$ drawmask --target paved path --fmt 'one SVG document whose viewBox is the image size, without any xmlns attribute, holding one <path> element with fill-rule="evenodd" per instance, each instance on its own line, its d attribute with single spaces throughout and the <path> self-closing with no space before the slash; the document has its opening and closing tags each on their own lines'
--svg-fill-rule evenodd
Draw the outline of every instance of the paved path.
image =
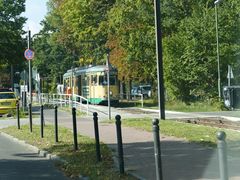
<svg viewBox="0 0 240 180">
<path fill-rule="evenodd" d="M 219 175 L 217 153 L 216 149 L 208 148 L 195 144 L 186 142 L 185 140 L 172 137 L 162 136 L 161 139 L 163 174 L 164 180 L 190 180 L 197 179 L 201 180 L 212 179 L 219 179 Z M 122 129 L 124 148 L 124 158 L 126 171 L 134 174 L 143 179 L 153 180 L 156 179 L 154 161 L 154 152 L 152 139 L 152 133 L 142 131 L 127 127 L 123 127 Z M 240 179 L 240 157 L 235 154 L 240 154 L 240 150 L 236 145 L 229 143 L 229 148 L 231 151 L 228 156 L 229 170 L 230 179 Z M 117 152 L 116 139 L 115 125 L 111 124 L 105 124 L 101 123 L 99 127 L 100 136 L 100 140 L 106 144 L 116 152 Z M 78 132 L 84 135 L 94 138 L 94 132 L 92 118 L 92 117 L 77 118 Z M 72 122 L 71 113 L 60 112 L 59 113 L 59 123 L 63 126 L 70 128 L 72 128 Z M 53 124 L 53 110 L 45 110 L 45 119 Z"/>
<path fill-rule="evenodd" d="M 32 149 L 25 146 L 14 141 L 10 138 L 8 138 L 0 134 L 0 180 L 68 180 L 61 172 L 56 169 L 51 161 L 43 157 L 39 157 L 38 153 Z"/>
<path fill-rule="evenodd" d="M 191 180 L 195 179 L 198 180 L 219 179 L 218 161 L 216 149 L 207 148 L 196 144 L 189 143 L 182 139 L 178 139 L 173 137 L 161 136 L 162 163 L 163 167 L 163 176 L 164 180 Z M 124 158 L 126 171 L 135 174 L 141 179 L 153 180 L 156 179 L 154 161 L 154 152 L 152 139 L 152 133 L 144 131 L 137 130 L 133 128 L 123 127 L 122 129 L 124 148 Z M 7 162 L 16 164 L 16 162 L 22 163 L 20 167 L 27 167 L 29 162 L 33 163 L 39 162 L 40 167 L 44 166 L 48 167 L 48 165 L 43 165 L 43 159 L 33 155 L 35 153 L 25 149 L 21 150 L 16 149 L 18 153 L 11 151 L 1 150 L 1 148 L 7 147 L 11 147 L 12 150 L 16 144 L 9 145 L 5 145 L 5 142 L 0 137 L 0 154 L 5 153 L 10 153 L 10 155 L 6 155 L 0 156 L 0 161 L 4 161 L 0 165 L 0 180 L 4 179 L 4 175 L 8 174 L 7 169 L 4 164 Z M 229 176 L 231 180 L 240 179 L 240 156 L 239 158 L 240 150 L 240 146 L 228 141 L 229 152 L 228 156 L 229 172 Z M 107 124 L 101 123 L 99 127 L 100 135 L 100 140 L 112 148 L 116 158 L 117 149 L 116 142 L 116 129 L 114 124 Z M 78 128 L 78 132 L 87 136 L 94 137 L 93 123 L 92 116 L 88 116 L 81 118 L 77 118 Z M 59 112 L 59 121 L 61 125 L 72 129 L 72 120 L 71 113 Z M 117 110 L 112 113 L 116 113 L 112 117 L 117 113 L 122 115 L 123 121 L 125 117 L 156 117 L 156 113 L 133 114 L 125 111 Z M 53 123 L 54 110 L 45 110 L 44 112 L 46 121 Z M 16 125 L 16 120 L 11 119 L 11 120 L 0 121 L 3 126 Z M 15 168 L 14 166 L 9 168 L 17 174 L 17 170 L 21 168 Z M 25 170 L 23 175 L 27 175 L 26 171 L 28 172 L 29 168 L 22 168 Z M 41 174 L 45 175 L 41 170 L 39 175 L 34 176 L 41 178 Z M 107 116 L 101 115 L 99 119 L 106 119 Z M 48 171 L 46 171 L 46 177 L 50 178 L 55 175 L 48 176 Z M 28 119 L 21 121 L 21 123 L 28 123 Z M 21 177 L 21 179 L 36 179 L 27 177 Z M 34 175 L 38 173 L 34 171 L 28 175 Z M 55 172 L 55 168 L 48 170 L 54 172 Z M 34 123 L 39 123 L 39 119 L 37 119 Z M 20 160 L 17 158 L 25 158 L 24 160 Z M 10 156 L 12 158 L 4 158 Z M 38 167 L 33 168 L 38 170 Z"/>
</svg>

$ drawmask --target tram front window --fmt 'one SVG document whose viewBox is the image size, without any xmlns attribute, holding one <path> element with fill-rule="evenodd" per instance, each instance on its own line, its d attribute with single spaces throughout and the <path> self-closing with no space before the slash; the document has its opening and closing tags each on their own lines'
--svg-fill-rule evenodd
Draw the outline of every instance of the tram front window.
<svg viewBox="0 0 240 180">
<path fill-rule="evenodd" d="M 107 85 L 107 76 L 99 76 L 99 85 Z M 111 74 L 109 80 L 110 78 L 110 85 L 116 85 L 116 76 L 112 75 Z"/>
</svg>

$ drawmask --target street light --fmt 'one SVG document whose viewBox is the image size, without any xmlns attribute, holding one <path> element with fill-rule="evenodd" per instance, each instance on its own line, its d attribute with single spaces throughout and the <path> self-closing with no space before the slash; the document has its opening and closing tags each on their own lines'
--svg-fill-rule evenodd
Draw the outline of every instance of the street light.
<svg viewBox="0 0 240 180">
<path fill-rule="evenodd" d="M 217 55 L 218 71 L 218 94 L 220 100 L 221 98 L 221 86 L 220 88 L 221 84 L 220 71 L 220 65 L 219 50 L 219 46 L 218 31 L 218 12 L 217 5 L 223 0 L 217 0 L 214 2 L 215 6 L 215 14 L 216 28 L 216 32 L 217 48 Z"/>
<path fill-rule="evenodd" d="M 162 45 L 162 39 L 161 20 L 161 15 L 160 0 L 154 0 L 154 4 L 155 20 L 155 25 L 156 43 L 156 50 L 157 68 L 157 72 L 158 90 L 158 95 L 159 113 L 159 118 L 165 120 L 165 99 L 164 90 L 163 65 Z"/>
<path fill-rule="evenodd" d="M 108 91 L 108 110 L 109 120 L 111 120 L 111 106 L 110 102 L 111 104 L 110 99 L 110 61 L 109 63 L 110 55 L 110 49 L 107 49 L 107 58 L 106 62 L 107 70 L 107 77 Z"/>
</svg>

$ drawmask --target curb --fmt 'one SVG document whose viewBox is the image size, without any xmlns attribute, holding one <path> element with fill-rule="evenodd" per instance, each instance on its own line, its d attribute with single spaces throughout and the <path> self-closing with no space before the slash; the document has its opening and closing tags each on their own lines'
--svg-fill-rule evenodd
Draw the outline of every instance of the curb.
<svg viewBox="0 0 240 180">
<path fill-rule="evenodd" d="M 3 132 L 0 132 L 0 136 L 1 135 L 5 137 L 14 142 L 26 147 L 27 148 L 28 148 L 35 152 L 40 156 L 38 157 L 44 157 L 48 160 L 62 162 L 62 163 L 67 162 L 58 156 L 53 154 L 51 154 L 44 150 L 40 150 L 40 149 L 34 146 L 29 144 L 22 140 L 20 140 L 10 135 Z M 77 179 L 82 180 L 89 180 L 89 177 L 84 176 L 80 175 L 77 178 Z"/>
<path fill-rule="evenodd" d="M 27 141 L 21 140 L 20 140 L 10 135 L 3 132 L 0 132 L 1 135 L 7 138 L 12 141 L 17 143 L 30 149 L 39 155 L 39 157 L 44 157 L 49 160 L 56 161 L 64 162 L 65 161 L 58 156 L 53 154 L 48 153 L 47 151 L 41 150 L 38 148 L 34 146 L 27 143 L 25 142 Z"/>
</svg>

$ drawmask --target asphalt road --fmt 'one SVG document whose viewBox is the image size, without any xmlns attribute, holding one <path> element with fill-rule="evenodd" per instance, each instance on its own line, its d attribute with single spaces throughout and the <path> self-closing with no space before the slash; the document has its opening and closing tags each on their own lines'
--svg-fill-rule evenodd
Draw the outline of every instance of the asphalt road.
<svg viewBox="0 0 240 180">
<path fill-rule="evenodd" d="M 0 136 L 0 180 L 57 180 L 64 180 L 68 179 L 59 171 L 55 168 L 53 162 L 43 157 L 40 157 L 37 152 L 30 148 L 16 142 L 11 139 L 4 136 L 1 133 Z"/>
<path fill-rule="evenodd" d="M 218 153 L 216 148 L 210 148 L 193 143 L 189 143 L 183 139 L 165 136 L 162 134 L 161 139 L 162 165 L 163 165 L 163 179 L 168 180 L 215 180 L 219 179 Z M 156 179 L 155 172 L 155 166 L 152 132 L 143 131 L 123 126 L 122 129 L 123 145 L 125 169 L 127 172 L 132 173 L 144 180 L 149 180 Z M 239 142 L 228 142 L 228 155 L 229 179 L 234 180 L 240 179 L 239 166 L 240 159 L 238 155 L 239 153 Z M 116 129 L 114 124 L 99 123 L 99 132 L 100 140 L 109 146 L 113 151 L 114 158 L 117 158 Z M 94 138 L 94 132 L 91 114 L 87 117 L 77 117 L 77 131 L 83 135 Z M 59 125 L 72 129 L 72 119 L 71 112 L 68 113 L 59 110 L 58 115 Z M 121 112 L 124 120 L 124 117 L 135 116 L 140 116 L 150 115 L 131 110 L 127 110 L 125 114 L 123 110 L 116 109 L 112 109 L 113 114 Z M 45 120 L 52 124 L 54 123 L 54 110 L 44 110 L 45 114 Z M 102 109 L 98 109 L 99 111 L 101 114 Z"/>
<path fill-rule="evenodd" d="M 17 179 L 26 180 L 32 179 L 36 180 L 47 179 L 68 179 L 54 167 L 53 163 L 45 158 L 38 156 L 37 152 L 27 147 L 17 143 L 1 135 L 0 136 L 0 180 L 13 180 Z M 166 118 L 169 119 L 175 118 L 198 117 L 225 117 L 232 118 L 239 121 L 239 111 L 216 112 L 184 113 L 180 112 L 166 111 Z M 122 121 L 124 118 L 135 117 L 158 117 L 158 110 L 136 110 L 131 108 L 125 109 L 121 109 L 111 108 L 111 116 L 113 119 L 116 114 L 120 114 L 122 117 Z M 88 114 L 92 119 L 92 112 L 97 111 L 99 114 L 99 120 L 106 120 L 108 117 L 108 107 L 97 106 L 93 106 Z M 16 119 L 0 119 L 0 128 L 6 127 L 12 125 L 16 125 Z M 53 109 L 49 111 L 45 111 L 46 115 L 50 116 L 51 121 L 53 121 L 54 115 Z M 61 119 L 66 120 L 66 124 L 70 120 L 69 115 L 65 117 L 66 113 L 61 113 Z M 21 119 L 21 124 L 25 124 L 29 122 L 28 118 L 24 119 Z M 235 163 L 236 158 L 234 156 L 232 163 L 233 167 L 237 167 Z M 32 120 L 36 123 L 39 123 L 39 118 Z M 128 162 L 133 162 L 132 160 Z M 83 132 L 84 128 L 81 131 Z M 229 168 L 232 170 L 233 168 Z"/>
<path fill-rule="evenodd" d="M 68 178 L 63 175 L 62 172 L 58 171 L 54 166 L 53 162 L 44 157 L 40 157 L 37 151 L 29 147 L 11 139 L 5 136 L 0 133 L 0 174 L 0 180 L 57 180 L 67 180 Z M 0 117 L 0 132 L 2 127 L 3 128 L 10 126 L 17 126 L 17 119 L 10 117 L 12 118 Z M 25 119 L 20 119 L 21 125 L 30 123 L 28 118 L 23 118 Z M 35 124 L 39 124 L 39 117 L 32 120 Z"/>
</svg>

